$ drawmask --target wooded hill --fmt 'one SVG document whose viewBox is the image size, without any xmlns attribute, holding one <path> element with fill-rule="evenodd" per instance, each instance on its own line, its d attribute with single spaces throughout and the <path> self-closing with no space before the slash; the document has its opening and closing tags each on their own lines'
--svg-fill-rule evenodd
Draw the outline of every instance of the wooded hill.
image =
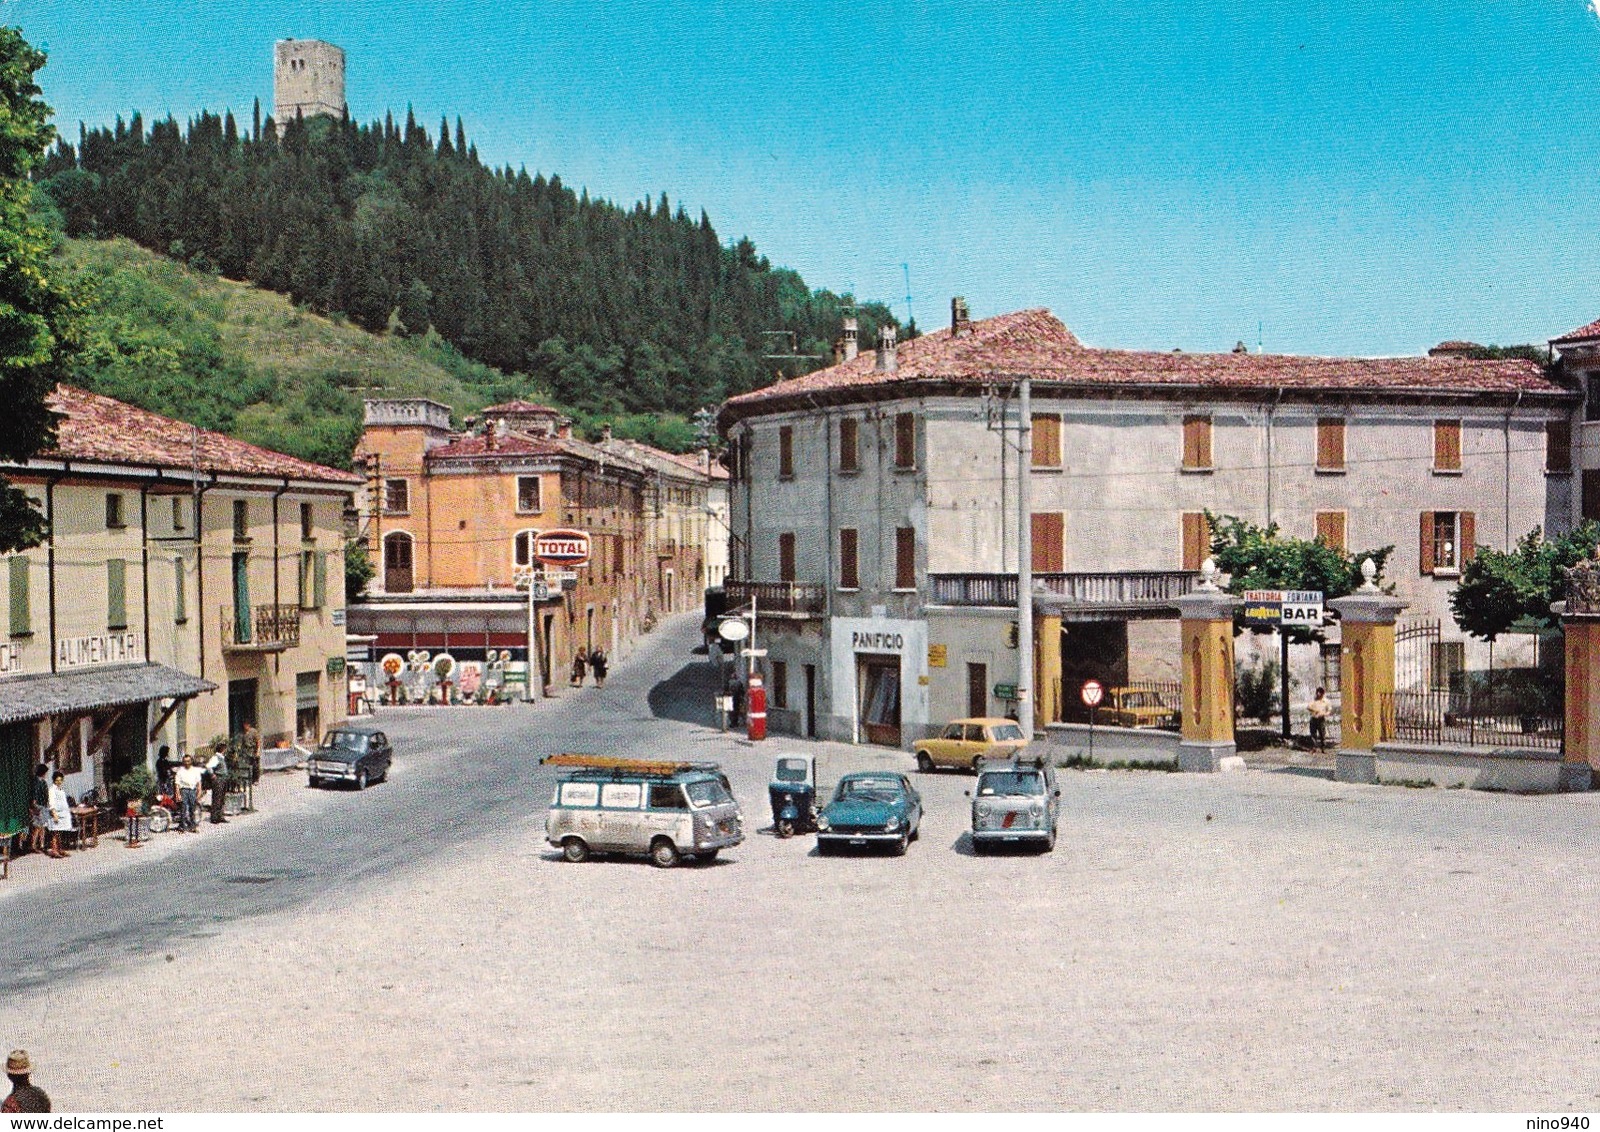
<svg viewBox="0 0 1600 1132">
<path fill-rule="evenodd" d="M 432 330 L 461 356 L 514 376 L 483 378 L 485 386 L 523 387 L 596 419 L 623 414 L 689 413 L 773 380 L 781 367 L 761 355 L 791 352 L 790 344 L 763 337 L 763 331 L 794 330 L 800 354 L 827 355 L 849 299 L 807 288 L 797 273 L 771 265 L 746 238 L 724 246 L 704 213 L 693 219 L 663 196 L 625 209 L 524 170 L 486 168 L 457 120 L 454 137 L 443 122 L 435 140 L 410 117 L 365 125 L 319 117 L 276 124 L 258 109 L 247 131 L 229 115 L 202 114 L 184 129 L 170 118 L 146 127 L 138 115 L 109 129 L 81 130 L 78 145 L 57 144 L 41 179 L 71 237 L 124 237 L 204 272 L 282 292 L 312 312 L 340 316 L 368 331 L 415 339 Z M 861 341 L 873 342 L 879 323 L 896 321 L 882 304 L 860 306 Z M 200 414 L 250 393 L 209 388 L 198 392 Z M 324 373 L 335 392 L 370 383 L 335 366 Z M 160 411 L 189 418 L 185 389 Z M 234 407 L 235 421 L 268 428 L 244 411 L 264 398 Z M 825 360 L 782 366 L 785 375 L 826 364 Z M 322 407 L 320 385 L 301 400 Z M 109 257 L 127 269 L 124 252 Z"/>
</svg>

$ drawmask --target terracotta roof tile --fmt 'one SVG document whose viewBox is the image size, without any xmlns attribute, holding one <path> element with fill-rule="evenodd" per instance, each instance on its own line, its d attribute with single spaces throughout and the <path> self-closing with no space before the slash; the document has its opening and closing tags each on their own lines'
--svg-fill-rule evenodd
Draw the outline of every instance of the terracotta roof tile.
<svg viewBox="0 0 1600 1132">
<path fill-rule="evenodd" d="M 66 385 L 59 385 L 46 401 L 59 415 L 56 449 L 41 456 L 150 467 L 189 469 L 197 463 L 202 472 L 280 477 L 353 485 L 363 483 L 362 477 L 249 444 L 217 432 L 203 430 L 111 398 Z"/>
<path fill-rule="evenodd" d="M 1552 340 L 1557 343 L 1583 340 L 1600 337 L 1600 320 L 1595 321 L 1573 330 Z"/>
<path fill-rule="evenodd" d="M 1167 386 L 1208 389 L 1333 391 L 1338 390 L 1384 390 L 1390 392 L 1568 392 L 1545 377 L 1540 365 L 1524 359 L 1479 361 L 1455 357 L 1344 358 L 1236 353 L 1204 354 L 1087 348 L 1047 309 L 1030 309 L 970 323 L 970 334 L 956 338 L 948 327 L 898 345 L 896 372 L 878 371 L 875 350 L 864 350 L 856 359 L 729 399 L 724 413 L 773 399 L 850 388 L 869 388 L 919 380 L 980 383 L 1009 380 L 1025 372 L 1043 383 L 1092 387 L 1134 387 Z"/>
<path fill-rule="evenodd" d="M 491 456 L 540 456 L 559 455 L 564 450 L 556 442 L 513 433 L 496 439 L 491 448 L 485 436 L 481 434 L 458 436 L 445 445 L 428 450 L 427 457 L 429 461 L 472 458 Z"/>
</svg>

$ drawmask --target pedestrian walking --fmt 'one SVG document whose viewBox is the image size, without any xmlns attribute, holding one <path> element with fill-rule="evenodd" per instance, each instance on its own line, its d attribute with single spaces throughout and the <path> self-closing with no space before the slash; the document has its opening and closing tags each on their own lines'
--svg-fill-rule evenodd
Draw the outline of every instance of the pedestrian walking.
<svg viewBox="0 0 1600 1132">
<path fill-rule="evenodd" d="M 206 772 L 210 782 L 210 824 L 225 824 L 224 807 L 230 779 L 230 769 L 226 756 L 227 748 L 225 742 L 217 742 L 213 756 L 207 761 Z"/>
<path fill-rule="evenodd" d="M 49 765 L 41 762 L 37 765 L 31 789 L 30 802 L 32 824 L 31 835 L 31 847 L 34 852 L 43 852 L 45 845 L 45 834 L 49 827 Z"/>
<path fill-rule="evenodd" d="M 11 1051 L 6 1061 L 6 1074 L 12 1085 L 11 1091 L 0 1103 L 0 1113 L 14 1114 L 31 1113 L 48 1113 L 53 1110 L 48 1093 L 31 1083 L 32 1063 L 27 1051 L 19 1049 Z"/>
<path fill-rule="evenodd" d="M 58 771 L 54 776 L 48 794 L 48 826 L 51 836 L 51 845 L 48 855 L 54 858 L 63 858 L 68 855 L 60 849 L 61 835 L 72 831 L 73 827 L 70 801 L 64 787 L 65 775 Z"/>
<path fill-rule="evenodd" d="M 192 756 L 186 753 L 182 757 L 181 766 L 175 771 L 174 780 L 179 794 L 179 830 L 186 832 L 198 832 L 197 823 L 199 793 L 203 779 L 203 773 L 199 767 L 194 766 Z"/>
<path fill-rule="evenodd" d="M 590 653 L 589 661 L 597 687 L 603 688 L 608 670 L 608 659 L 603 651 L 597 648 Z"/>
<path fill-rule="evenodd" d="M 588 654 L 585 649 L 580 647 L 575 654 L 571 670 L 570 685 L 574 687 L 579 687 L 583 686 L 587 674 Z"/>
<path fill-rule="evenodd" d="M 1318 686 L 1314 698 L 1307 705 L 1311 741 L 1320 749 L 1325 748 L 1327 743 L 1327 722 L 1331 715 L 1333 706 L 1327 698 L 1325 688 Z"/>
</svg>

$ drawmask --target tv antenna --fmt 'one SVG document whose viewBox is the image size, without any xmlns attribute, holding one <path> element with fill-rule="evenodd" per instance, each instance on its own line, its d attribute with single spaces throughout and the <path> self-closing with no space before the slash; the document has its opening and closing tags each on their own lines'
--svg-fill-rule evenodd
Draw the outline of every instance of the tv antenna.
<svg viewBox="0 0 1600 1132">
<path fill-rule="evenodd" d="M 907 323 L 908 327 L 914 323 L 914 317 L 912 313 L 912 298 L 908 264 L 903 263 L 902 266 L 906 291 L 905 300 L 907 307 Z"/>
<path fill-rule="evenodd" d="M 803 354 L 798 351 L 798 338 L 796 332 L 789 330 L 762 331 L 763 337 L 776 340 L 768 348 L 773 351 L 762 355 L 763 360 L 782 361 L 797 361 L 820 360 L 825 355 L 815 354 Z"/>
</svg>

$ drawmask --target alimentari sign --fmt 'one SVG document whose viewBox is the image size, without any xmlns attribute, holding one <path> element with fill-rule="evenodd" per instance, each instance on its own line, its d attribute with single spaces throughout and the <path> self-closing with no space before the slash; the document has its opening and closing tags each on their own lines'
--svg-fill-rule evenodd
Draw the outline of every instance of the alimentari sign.
<svg viewBox="0 0 1600 1132">
<path fill-rule="evenodd" d="M 62 669 L 107 664 L 136 663 L 144 661 L 138 632 L 129 632 L 60 639 L 57 643 L 57 668 Z"/>
<path fill-rule="evenodd" d="M 540 533 L 534 538 L 533 557 L 544 565 L 558 567 L 572 567 L 588 564 L 591 554 L 591 540 L 588 532 L 574 529 L 554 529 Z"/>
</svg>

